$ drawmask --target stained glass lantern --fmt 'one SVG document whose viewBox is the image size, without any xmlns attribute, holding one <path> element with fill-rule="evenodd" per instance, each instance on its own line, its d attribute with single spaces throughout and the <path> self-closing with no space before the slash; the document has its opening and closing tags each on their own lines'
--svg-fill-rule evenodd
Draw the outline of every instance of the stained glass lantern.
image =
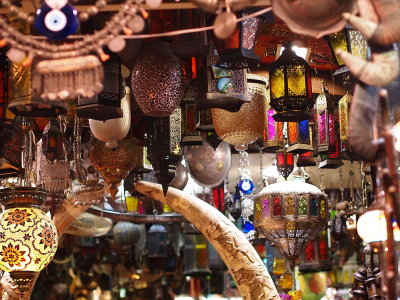
<svg viewBox="0 0 400 300">
<path fill-rule="evenodd" d="M 305 167 L 316 166 L 316 160 L 314 159 L 313 152 L 309 151 L 311 152 L 307 152 L 299 154 L 298 158 L 296 163 L 297 167 Z"/>
<path fill-rule="evenodd" d="M 287 122 L 287 138 L 289 146 L 287 149 L 287 152 L 297 154 L 308 152 L 313 150 L 311 143 L 310 129 L 309 120 L 305 120 L 298 122 Z"/>
<path fill-rule="evenodd" d="M 267 122 L 263 137 L 264 141 L 263 146 L 263 150 L 267 152 L 270 151 L 275 151 L 281 149 L 284 145 L 284 141 L 283 128 L 284 122 L 278 122 L 274 120 L 273 116 L 276 112 L 271 108 L 267 110 Z"/>
<path fill-rule="evenodd" d="M 286 179 L 287 179 L 289 175 L 290 175 L 294 168 L 294 155 L 293 153 L 289 153 L 285 150 L 281 150 L 276 152 L 277 166 L 278 172 Z"/>
<path fill-rule="evenodd" d="M 366 37 L 358 31 L 353 28 L 348 28 L 348 27 L 337 33 L 330 34 L 325 37 L 332 51 L 337 64 L 340 68 L 344 67 L 344 63 L 336 53 L 339 49 L 350 53 L 361 58 L 366 59 L 367 56 L 368 44 Z"/>
<path fill-rule="evenodd" d="M 132 70 L 132 91 L 138 105 L 145 114 L 154 117 L 163 117 L 171 115 L 178 107 L 184 96 L 184 74 L 178 58 L 173 53 L 169 44 L 162 42 L 145 45 L 135 60 L 135 64 Z"/>
<path fill-rule="evenodd" d="M 305 250 L 301 257 L 301 263 L 299 267 L 299 271 L 306 272 L 310 271 L 312 272 L 321 271 L 325 271 L 330 268 L 329 259 L 329 255 L 328 236 L 327 231 L 322 231 L 316 238 L 311 241 L 307 243 Z"/>
<path fill-rule="evenodd" d="M 189 224 L 185 224 L 183 232 L 184 232 L 184 274 L 188 276 L 197 277 L 206 276 L 212 274 L 209 268 L 208 253 L 208 244 L 207 240 L 199 231 Z"/>
<path fill-rule="evenodd" d="M 115 118 L 121 118 L 123 114 L 121 107 L 121 100 L 125 95 L 125 90 L 121 70 L 120 57 L 116 54 L 110 53 L 110 59 L 103 63 L 104 74 L 103 85 L 103 91 L 92 98 L 78 98 L 78 105 L 76 109 L 76 113 L 78 117 L 87 118 L 103 121 Z"/>
<path fill-rule="evenodd" d="M 149 229 L 147 233 L 147 247 L 148 253 L 147 257 L 152 258 L 167 258 L 168 233 L 166 229 L 163 225 L 157 224 L 153 224 Z"/>
<path fill-rule="evenodd" d="M 270 105 L 276 112 L 273 118 L 277 121 L 281 121 L 296 122 L 312 118 L 312 114 L 310 111 L 314 103 L 312 96 L 311 75 L 311 69 L 304 59 L 296 55 L 294 51 L 288 46 L 286 46 L 281 56 L 274 62 L 271 70 L 270 71 Z"/>
<path fill-rule="evenodd" d="M 350 93 L 346 92 L 346 94 L 340 99 L 338 104 L 339 116 L 339 133 L 341 146 L 340 146 L 342 154 L 343 153 L 348 153 L 350 150 L 348 144 L 348 136 L 349 138 L 348 130 L 350 107 L 352 96 Z"/>
<path fill-rule="evenodd" d="M 51 162 L 53 162 L 57 159 L 63 159 L 65 155 L 63 145 L 63 134 L 60 129 L 56 120 L 52 118 L 46 126 L 43 132 L 42 137 L 42 152 L 45 157 Z"/>
<path fill-rule="evenodd" d="M 260 59 L 253 51 L 255 45 L 258 28 L 260 21 L 260 17 L 253 17 L 244 20 L 238 23 L 235 30 L 231 36 L 224 40 L 215 39 L 220 58 L 217 64 L 219 67 L 231 70 L 248 68 L 251 64 L 257 63 Z M 244 17 L 248 15 L 248 13 L 241 13 L 239 17 Z"/>
<path fill-rule="evenodd" d="M 308 242 L 315 238 L 327 225 L 327 202 L 326 195 L 316 187 L 310 184 L 295 180 L 279 182 L 266 187 L 255 197 L 254 223 L 256 230 L 261 234 L 281 252 L 292 264 L 296 259 L 304 250 Z"/>
<path fill-rule="evenodd" d="M 18 286 L 21 292 L 26 291 L 28 286 L 33 279 L 36 273 L 40 272 L 52 259 L 57 249 L 58 241 L 57 230 L 50 218 L 40 209 L 47 197 L 47 191 L 43 189 L 30 187 L 14 187 L 0 190 L 0 203 L 5 206 L 5 210 L 0 216 L 0 269 L 9 273 Z"/>
<path fill-rule="evenodd" d="M 322 153 L 330 153 L 335 151 L 336 147 L 336 133 L 334 109 L 334 101 L 333 97 L 329 94 L 325 87 L 324 83 L 322 81 L 321 92 L 317 97 L 316 104 L 316 132 L 317 152 L 321 154 Z"/>
<path fill-rule="evenodd" d="M 266 78 L 255 74 L 247 74 L 247 92 L 251 97 L 251 102 L 243 104 L 238 112 L 234 113 L 219 109 L 212 109 L 212 115 L 216 133 L 220 136 L 220 138 L 228 143 L 241 148 L 243 145 L 246 149 L 247 145 L 262 137 L 266 126 L 266 115 L 268 98 L 267 95 L 267 83 Z"/>
</svg>

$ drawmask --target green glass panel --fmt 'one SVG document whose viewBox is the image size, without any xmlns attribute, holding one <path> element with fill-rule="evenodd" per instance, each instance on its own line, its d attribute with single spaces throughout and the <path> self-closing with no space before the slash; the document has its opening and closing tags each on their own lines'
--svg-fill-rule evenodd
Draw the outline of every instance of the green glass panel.
<svg viewBox="0 0 400 300">
<path fill-rule="evenodd" d="M 306 90 L 305 66 L 299 65 L 291 65 L 287 67 L 288 87 L 288 95 L 291 96 L 306 96 L 307 91 Z"/>
<path fill-rule="evenodd" d="M 306 202 L 308 202 L 306 197 L 303 196 L 299 198 L 298 205 L 298 214 L 301 215 L 307 215 L 307 209 L 308 203 Z"/>
<path fill-rule="evenodd" d="M 329 36 L 329 41 L 334 52 L 335 51 L 339 49 L 340 49 L 347 52 L 348 51 L 347 47 L 347 43 L 345 31 L 342 31 L 337 33 L 331 34 Z M 344 63 L 335 53 L 335 57 L 339 66 L 345 65 L 344 64 Z"/>
<path fill-rule="evenodd" d="M 273 98 L 279 98 L 284 96 L 285 90 L 284 69 L 283 65 L 280 67 L 276 69 L 275 69 L 270 72 L 270 82 L 271 94 Z"/>
</svg>

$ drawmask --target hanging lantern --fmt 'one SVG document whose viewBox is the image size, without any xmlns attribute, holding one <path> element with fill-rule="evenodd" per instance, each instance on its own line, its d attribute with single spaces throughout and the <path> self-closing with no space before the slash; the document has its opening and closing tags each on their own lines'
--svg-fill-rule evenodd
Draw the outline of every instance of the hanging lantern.
<svg viewBox="0 0 400 300">
<path fill-rule="evenodd" d="M 311 143 L 309 120 L 305 120 L 298 122 L 287 122 L 287 138 L 289 146 L 287 149 L 287 152 L 297 154 L 308 152 L 313 150 Z"/>
<path fill-rule="evenodd" d="M 275 151 L 281 149 L 284 145 L 283 127 L 284 123 L 282 122 L 276 122 L 272 116 L 276 113 L 275 112 L 271 107 L 267 112 L 267 125 L 265 130 L 264 131 L 264 139 L 263 150 L 266 151 Z"/>
<path fill-rule="evenodd" d="M 14 128 L 11 132 L 11 136 L 5 144 L 0 147 L 1 150 L 0 155 L 0 178 L 14 177 L 18 176 L 22 168 L 21 159 L 23 137 L 22 133 Z M 0 143 L 5 143 L 2 140 Z"/>
<path fill-rule="evenodd" d="M 39 188 L 25 187 L 15 187 L 0 190 L 0 199 L 1 203 L 6 209 L 0 216 L 0 223 L 1 227 L 0 232 L 0 269 L 10 274 L 22 293 L 27 290 L 27 288 L 33 279 L 36 273 L 40 272 L 52 259 L 57 249 L 58 241 L 57 230 L 52 221 L 40 208 L 46 199 L 47 195 L 47 191 Z"/>
<path fill-rule="evenodd" d="M 114 148 L 118 146 L 118 141 L 124 138 L 128 133 L 130 129 L 131 125 L 130 95 L 130 89 L 127 87 L 125 87 L 125 96 L 122 98 L 121 102 L 122 118 L 115 118 L 104 121 L 89 119 L 89 123 L 90 129 L 94 136 L 101 141 L 106 143 L 107 148 Z"/>
<path fill-rule="evenodd" d="M 311 152 L 307 152 L 299 154 L 298 158 L 296 163 L 297 167 L 305 167 L 316 166 L 316 162 L 313 156 L 313 152 L 309 151 Z"/>
<path fill-rule="evenodd" d="M 249 68 L 250 65 L 257 63 L 260 59 L 253 51 L 256 41 L 257 33 L 260 22 L 260 17 L 253 17 L 244 20 L 238 23 L 234 32 L 227 38 L 223 40 L 216 39 L 216 44 L 220 57 L 216 66 L 226 69 L 232 70 Z M 237 15 L 240 17 L 246 17 L 248 13 L 243 12 Z"/>
<path fill-rule="evenodd" d="M 57 121 L 55 119 L 51 119 L 49 123 L 46 126 L 43 132 L 42 137 L 42 152 L 45 157 L 51 162 L 53 162 L 57 159 L 63 159 L 65 156 L 64 152 L 63 139 L 63 134 L 59 128 Z"/>
<path fill-rule="evenodd" d="M 251 102 L 243 104 L 238 112 L 234 113 L 219 109 L 212 109 L 213 122 L 214 124 L 216 133 L 226 142 L 241 148 L 247 148 L 247 145 L 262 137 L 265 129 L 266 121 L 266 114 L 268 101 L 267 86 L 267 81 L 264 77 L 254 74 L 247 74 L 247 92 L 251 97 Z"/>
<path fill-rule="evenodd" d="M 199 184 L 206 187 L 212 187 L 219 186 L 225 179 L 229 171 L 231 164 L 231 151 L 229 145 L 223 141 L 215 150 L 210 145 L 203 140 L 203 146 L 184 147 L 184 156 L 187 164 L 189 172 L 195 181 Z"/>
<path fill-rule="evenodd" d="M 311 241 L 307 243 L 305 250 L 301 257 L 301 263 L 298 269 L 302 272 L 313 271 L 311 272 L 321 271 L 325 271 L 330 268 L 329 257 L 328 236 L 327 231 L 322 231 L 316 238 Z"/>
<path fill-rule="evenodd" d="M 138 225 L 129 222 L 121 221 L 117 223 L 113 227 L 112 231 L 113 237 L 113 241 L 121 247 L 131 249 L 139 239 L 140 237 L 140 230 L 138 226 Z"/>
<path fill-rule="evenodd" d="M 114 198 L 118 190 L 118 186 L 121 182 L 135 166 L 137 166 L 140 162 L 141 157 L 138 157 L 136 150 L 137 147 L 133 138 L 129 135 L 123 139 L 119 141 L 117 148 L 109 149 L 106 144 L 94 138 L 92 139 L 90 149 L 90 159 L 94 167 L 100 174 L 103 179 L 109 184 L 111 184 L 110 191 L 113 198 Z"/>
<path fill-rule="evenodd" d="M 170 46 L 166 43 L 159 42 L 146 45 L 138 55 L 134 66 L 132 70 L 132 92 L 139 106 L 144 113 L 153 117 L 162 117 L 171 115 L 179 105 L 184 95 L 184 77 L 181 66 L 177 57 L 172 52 Z"/>
<path fill-rule="evenodd" d="M 363 58 L 364 60 L 367 58 L 368 44 L 366 37 L 358 31 L 353 28 L 346 28 L 339 32 L 330 34 L 325 37 L 331 49 L 337 64 L 340 68 L 344 67 L 344 63 L 341 59 L 335 52 L 339 49 L 350 53 L 356 56 Z"/>
<path fill-rule="evenodd" d="M 153 224 L 148 231 L 147 236 L 147 247 L 148 253 L 147 257 L 152 258 L 166 258 L 167 256 L 168 234 L 166 229 L 163 225 L 157 224 Z"/>
<path fill-rule="evenodd" d="M 269 242 L 274 244 L 283 255 L 293 263 L 298 256 L 302 253 L 308 242 L 316 237 L 327 225 L 327 202 L 325 194 L 316 187 L 312 185 L 296 180 L 297 181 L 285 181 L 270 185 L 264 188 L 255 198 L 254 224 L 258 232 L 266 237 Z"/>
<path fill-rule="evenodd" d="M 349 154 L 350 150 L 348 144 L 348 130 L 350 107 L 352 96 L 352 95 L 347 92 L 346 93 L 341 99 L 340 99 L 338 104 L 339 116 L 339 130 L 341 146 L 340 146 L 342 154 Z"/>
<path fill-rule="evenodd" d="M 293 153 L 289 153 L 285 150 L 281 150 L 276 152 L 277 166 L 278 171 L 287 181 L 287 177 L 290 175 L 294 168 L 294 155 Z"/>
<path fill-rule="evenodd" d="M 213 206 L 223 213 L 224 213 L 225 207 L 225 193 L 224 184 L 222 184 L 220 185 L 212 188 L 212 192 Z"/>
<path fill-rule="evenodd" d="M 103 63 L 104 72 L 103 89 L 100 93 L 91 98 L 84 98 L 82 97 L 78 99 L 78 105 L 76 109 L 76 113 L 78 117 L 104 121 L 109 119 L 120 118 L 124 115 L 120 107 L 121 105 L 121 100 L 125 95 L 125 91 L 122 80 L 120 59 L 117 54 L 110 53 L 110 59 Z"/>
<path fill-rule="evenodd" d="M 335 152 L 336 144 L 336 134 L 334 110 L 334 99 L 328 93 L 323 82 L 322 83 L 321 92 L 318 96 L 316 102 L 316 110 L 317 136 L 316 140 L 317 142 L 317 153 L 324 153 Z"/>
<path fill-rule="evenodd" d="M 206 238 L 196 229 L 191 225 L 186 223 L 183 230 L 184 236 L 184 274 L 188 276 L 197 277 L 205 276 L 212 274 L 209 268 L 208 255 L 208 243 Z"/>
<path fill-rule="evenodd" d="M 181 103 L 182 111 L 182 116 L 184 135 L 182 138 L 182 146 L 187 146 L 202 145 L 202 139 L 196 127 L 198 123 L 199 119 L 199 114 L 196 109 L 196 99 L 198 93 L 195 86 L 196 81 L 192 81 L 190 85 L 186 89 L 185 95 Z"/>
<path fill-rule="evenodd" d="M 295 54 L 295 53 L 290 46 L 286 46 L 281 55 L 274 63 L 270 73 L 270 106 L 277 112 L 274 116 L 275 121 L 281 121 L 296 122 L 312 118 L 312 114 L 310 111 L 314 104 L 312 96 L 311 77 L 311 69 L 305 60 Z"/>
</svg>

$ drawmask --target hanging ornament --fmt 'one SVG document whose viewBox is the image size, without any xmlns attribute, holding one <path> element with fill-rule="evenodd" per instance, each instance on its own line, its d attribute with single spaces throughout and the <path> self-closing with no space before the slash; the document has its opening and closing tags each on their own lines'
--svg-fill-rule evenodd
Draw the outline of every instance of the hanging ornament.
<svg viewBox="0 0 400 300">
<path fill-rule="evenodd" d="M 254 203 L 253 199 L 246 197 L 241 203 L 242 212 L 241 214 L 244 219 L 244 220 L 248 220 L 253 214 L 254 208 Z"/>
<path fill-rule="evenodd" d="M 65 154 L 64 151 L 63 138 L 63 134 L 60 129 L 55 119 L 51 119 L 49 123 L 46 126 L 43 132 L 42 137 L 42 148 L 41 150 L 43 154 L 50 162 L 54 162 L 57 159 L 63 159 Z"/>
<path fill-rule="evenodd" d="M 136 58 L 136 62 L 132 70 L 132 92 L 139 106 L 144 113 L 153 117 L 170 116 L 179 105 L 184 96 L 184 75 L 178 58 L 173 54 L 169 44 L 160 42 L 145 45 Z"/>
<path fill-rule="evenodd" d="M 79 26 L 78 12 L 74 7 L 64 0 L 48 0 L 37 10 L 36 14 L 34 24 L 37 30 L 42 34 L 46 36 L 51 39 L 61 39 L 65 38 L 69 35 L 75 33 Z"/>
<path fill-rule="evenodd" d="M 138 225 L 129 222 L 123 221 L 119 221 L 121 222 L 116 223 L 112 229 L 113 237 L 113 241 L 119 245 L 123 247 L 127 247 L 129 249 L 134 246 L 135 243 L 139 240 L 140 236 L 140 231 Z"/>
<path fill-rule="evenodd" d="M 284 141 L 283 128 L 284 122 L 276 122 L 273 117 L 274 113 L 275 115 L 275 110 L 271 108 L 269 108 L 267 112 L 267 122 L 266 127 L 264 131 L 263 140 L 264 138 L 263 150 L 269 152 L 269 151 L 274 152 L 277 150 L 281 149 L 284 145 Z"/>
<path fill-rule="evenodd" d="M 284 150 L 276 151 L 277 168 L 280 174 L 287 180 L 288 177 L 292 172 L 294 168 L 294 157 L 293 153 L 287 153 L 285 148 Z"/>
<path fill-rule="evenodd" d="M 254 188 L 254 184 L 252 180 L 249 178 L 243 178 L 245 179 L 241 179 L 238 184 L 239 188 L 242 193 L 248 195 L 246 194 L 251 194 Z"/>
</svg>

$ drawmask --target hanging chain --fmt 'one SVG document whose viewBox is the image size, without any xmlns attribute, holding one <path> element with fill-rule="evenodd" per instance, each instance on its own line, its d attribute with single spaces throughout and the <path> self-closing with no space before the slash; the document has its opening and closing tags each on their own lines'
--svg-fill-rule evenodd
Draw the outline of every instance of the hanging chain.
<svg viewBox="0 0 400 300">
<path fill-rule="evenodd" d="M 24 135 L 23 140 L 24 144 L 23 149 L 23 157 L 25 181 L 25 186 L 31 186 L 32 173 L 33 161 L 33 139 L 32 134 L 34 134 L 30 131 L 25 134 Z"/>
<path fill-rule="evenodd" d="M 363 162 L 361 164 L 361 171 L 362 179 L 361 183 L 362 191 L 362 207 L 364 212 L 367 211 L 368 205 L 367 187 L 366 174 L 370 166 L 367 163 Z"/>
<path fill-rule="evenodd" d="M 340 202 L 343 202 L 344 200 L 344 193 L 343 180 L 343 176 L 342 167 L 339 167 L 339 182 L 340 186 L 339 184 L 340 194 Z"/>
<path fill-rule="evenodd" d="M 248 158 L 249 156 L 247 152 L 245 151 L 239 151 L 239 162 L 238 173 L 239 181 L 242 177 L 246 176 L 250 176 L 250 173 L 248 169 L 247 168 L 250 164 Z"/>
<path fill-rule="evenodd" d="M 320 168 L 318 168 L 318 170 L 320 178 L 320 187 L 321 191 L 325 194 L 326 185 L 325 184 L 325 175 L 322 169 Z"/>
</svg>

